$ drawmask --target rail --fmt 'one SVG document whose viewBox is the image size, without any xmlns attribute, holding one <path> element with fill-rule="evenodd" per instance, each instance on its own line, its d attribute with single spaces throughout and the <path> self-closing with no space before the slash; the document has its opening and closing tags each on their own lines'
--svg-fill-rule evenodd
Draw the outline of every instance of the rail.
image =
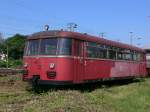
<svg viewBox="0 0 150 112">
<path fill-rule="evenodd" d="M 22 69 L 18 69 L 6 68 L 0 68 L 0 76 L 12 75 L 21 74 L 22 73 Z"/>
</svg>

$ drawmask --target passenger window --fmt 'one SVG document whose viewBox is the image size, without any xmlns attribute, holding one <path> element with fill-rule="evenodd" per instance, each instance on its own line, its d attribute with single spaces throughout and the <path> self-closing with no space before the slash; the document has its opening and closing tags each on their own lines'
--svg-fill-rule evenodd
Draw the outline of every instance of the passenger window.
<svg viewBox="0 0 150 112">
<path fill-rule="evenodd" d="M 132 58 L 131 59 L 131 55 L 132 54 L 128 53 L 123 54 L 125 55 L 125 60 L 131 60 Z"/>
<path fill-rule="evenodd" d="M 137 61 L 137 53 L 135 51 L 133 54 L 133 61 Z"/>
<path fill-rule="evenodd" d="M 131 51 L 127 49 L 124 49 L 123 52 L 123 59 L 126 60 L 132 60 L 132 58 Z"/>
<path fill-rule="evenodd" d="M 108 55 L 109 59 L 116 59 L 116 48 L 112 46 L 108 46 Z"/>
<path fill-rule="evenodd" d="M 72 49 L 72 39 L 69 39 L 63 38 L 59 40 L 59 55 L 71 55 Z"/>
<path fill-rule="evenodd" d="M 141 61 L 142 59 L 141 58 L 141 54 L 139 53 L 137 53 L 137 61 Z"/>
<path fill-rule="evenodd" d="M 112 50 L 109 50 L 109 59 L 116 59 L 116 51 Z"/>
<path fill-rule="evenodd" d="M 100 58 L 107 58 L 107 49 L 99 48 L 98 47 L 97 53 L 97 57 Z"/>
<path fill-rule="evenodd" d="M 123 60 L 123 53 L 121 52 L 117 52 L 117 59 L 119 60 Z"/>
<path fill-rule="evenodd" d="M 97 48 L 95 47 L 87 46 L 87 57 L 96 58 L 97 56 Z"/>
</svg>

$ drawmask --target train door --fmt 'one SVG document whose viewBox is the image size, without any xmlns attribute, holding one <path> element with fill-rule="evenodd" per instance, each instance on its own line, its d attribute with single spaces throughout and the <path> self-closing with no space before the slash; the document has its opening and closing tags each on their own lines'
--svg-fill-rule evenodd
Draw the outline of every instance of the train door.
<svg viewBox="0 0 150 112">
<path fill-rule="evenodd" d="M 84 41 L 78 40 L 74 40 L 74 83 L 81 83 L 83 81 L 84 77 L 85 70 L 84 72 L 85 69 L 84 68 L 84 59 L 85 61 L 84 54 Z"/>
</svg>

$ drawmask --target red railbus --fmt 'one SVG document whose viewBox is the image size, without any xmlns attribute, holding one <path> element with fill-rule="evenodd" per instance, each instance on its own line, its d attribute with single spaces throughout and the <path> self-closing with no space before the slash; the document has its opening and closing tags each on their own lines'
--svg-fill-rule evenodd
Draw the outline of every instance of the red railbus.
<svg viewBox="0 0 150 112">
<path fill-rule="evenodd" d="M 85 34 L 75 32 L 61 31 L 45 31 L 30 35 L 27 39 L 24 54 L 24 67 L 23 80 L 31 81 L 35 82 L 40 85 L 47 84 L 61 85 L 68 84 L 76 84 L 88 82 L 108 80 L 115 79 L 130 78 L 139 77 L 143 77 L 147 76 L 146 67 L 146 60 L 145 51 L 139 48 L 125 44 L 109 40 L 102 38 L 92 36 Z"/>
</svg>

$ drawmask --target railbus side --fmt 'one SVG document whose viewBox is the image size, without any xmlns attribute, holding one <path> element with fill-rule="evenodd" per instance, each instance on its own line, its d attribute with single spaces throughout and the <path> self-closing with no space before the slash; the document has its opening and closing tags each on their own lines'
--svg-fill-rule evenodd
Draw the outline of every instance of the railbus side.
<svg viewBox="0 0 150 112">
<path fill-rule="evenodd" d="M 145 77 L 147 75 L 146 70 L 146 60 L 145 53 L 141 51 L 130 48 L 119 47 L 114 44 L 110 44 L 99 41 L 91 41 L 87 39 L 82 39 L 82 37 L 75 38 L 67 35 L 63 36 L 59 35 L 60 36 L 54 36 L 43 38 L 39 38 L 31 39 L 27 40 L 25 51 L 24 60 L 24 67 L 25 71 L 23 77 L 24 80 L 34 80 L 34 78 L 38 78 L 38 84 L 53 84 L 57 85 L 64 84 L 74 84 L 87 82 L 112 79 L 122 78 Z"/>
</svg>

